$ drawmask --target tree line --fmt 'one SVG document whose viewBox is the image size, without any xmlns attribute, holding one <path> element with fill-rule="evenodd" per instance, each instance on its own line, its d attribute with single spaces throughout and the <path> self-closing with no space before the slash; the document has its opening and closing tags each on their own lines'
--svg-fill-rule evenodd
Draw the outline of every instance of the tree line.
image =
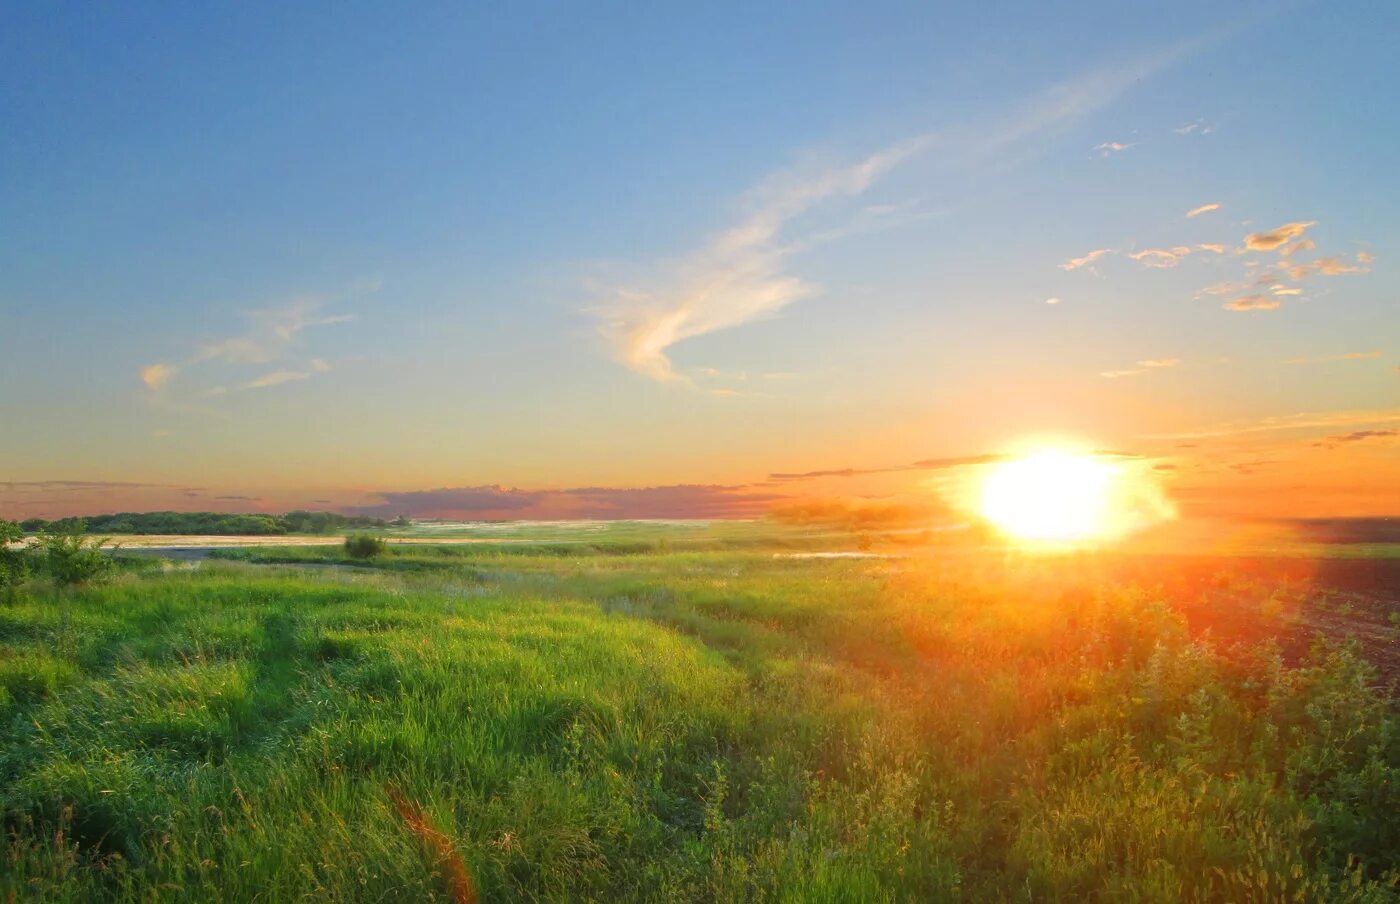
<svg viewBox="0 0 1400 904">
<path fill-rule="evenodd" d="M 128 512 L 88 516 L 74 516 L 50 521 L 40 518 L 30 518 L 19 523 L 20 529 L 29 534 L 51 533 L 60 534 L 105 534 L 246 535 L 325 534 L 354 530 L 384 529 L 409 526 L 412 522 L 404 515 L 395 520 L 322 511 L 318 512 L 295 510 L 280 515 L 209 512 Z"/>
</svg>

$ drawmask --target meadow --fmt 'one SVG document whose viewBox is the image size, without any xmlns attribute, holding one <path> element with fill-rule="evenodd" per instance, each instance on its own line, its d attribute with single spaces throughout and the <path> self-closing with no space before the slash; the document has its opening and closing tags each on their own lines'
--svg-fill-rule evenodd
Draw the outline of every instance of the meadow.
<svg viewBox="0 0 1400 904">
<path fill-rule="evenodd" d="M 890 548 L 885 558 L 806 558 L 793 553 L 834 547 L 819 535 L 758 536 L 758 528 L 630 528 L 592 539 L 497 527 L 473 545 L 391 545 L 386 555 L 355 563 L 337 546 L 234 550 L 197 563 L 134 558 L 108 583 L 64 589 L 34 579 L 0 604 L 0 893 L 8 900 L 130 900 L 1225 901 L 1400 901 L 1400 709 L 1373 649 L 1338 628 L 1298 641 L 1315 588 L 1220 560 L 1194 577 L 1089 553 L 1039 558 L 1004 550 Z"/>
</svg>

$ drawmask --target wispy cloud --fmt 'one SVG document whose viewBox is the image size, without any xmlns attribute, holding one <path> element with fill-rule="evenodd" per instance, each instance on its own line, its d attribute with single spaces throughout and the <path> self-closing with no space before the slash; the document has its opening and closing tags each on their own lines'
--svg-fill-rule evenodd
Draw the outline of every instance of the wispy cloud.
<svg viewBox="0 0 1400 904">
<path fill-rule="evenodd" d="M 1147 437 L 1154 439 L 1203 439 L 1246 435 L 1262 433 L 1335 428 L 1354 426 L 1371 426 L 1400 423 L 1400 407 L 1389 409 L 1347 410 L 1324 412 L 1302 412 L 1227 423 L 1190 432 L 1162 434 Z"/>
<path fill-rule="evenodd" d="M 1193 134 L 1204 135 L 1209 134 L 1214 131 L 1213 126 L 1207 125 L 1203 119 L 1199 119 L 1195 121 L 1171 130 L 1176 134 L 1185 136 Z"/>
<path fill-rule="evenodd" d="M 779 241 L 780 230 L 789 222 L 823 201 L 863 193 L 876 179 L 927 146 L 932 138 L 925 136 L 897 144 L 852 165 L 805 178 L 786 173 L 773 178 L 751 194 L 752 211 L 746 219 L 712 238 L 703 249 L 668 267 L 663 288 L 610 287 L 611 299 L 595 311 L 603 320 L 602 331 L 612 343 L 618 360 L 636 372 L 661 381 L 683 381 L 665 352 L 680 341 L 768 317 L 794 301 L 812 294 L 816 287 L 783 271 L 789 252 Z"/>
<path fill-rule="evenodd" d="M 379 501 L 371 505 L 354 508 L 352 512 L 381 516 L 405 514 L 417 517 L 474 518 L 698 518 L 752 517 L 763 514 L 773 503 L 791 498 L 741 485 L 686 485 L 641 487 L 584 487 L 560 489 L 527 489 L 489 485 L 406 491 L 384 491 L 373 494 Z"/>
<path fill-rule="evenodd" d="M 1184 215 L 1188 218 L 1193 218 L 1206 213 L 1215 211 L 1220 209 L 1222 205 L 1218 202 L 1211 202 L 1192 209 Z"/>
<path fill-rule="evenodd" d="M 987 464 L 1002 460 L 1006 457 L 995 453 L 925 459 L 907 464 L 873 468 L 856 468 L 850 467 L 797 472 L 780 472 L 767 475 L 770 481 L 798 481 L 827 478 L 846 478 L 876 474 L 912 471 L 934 471 Z"/>
<path fill-rule="evenodd" d="M 218 386 L 208 390 L 208 395 L 219 396 L 227 393 L 269 388 L 284 384 L 308 379 L 318 374 L 327 372 L 332 369 L 331 365 L 322 359 L 312 359 L 304 370 L 282 369 L 270 371 L 231 387 Z"/>
<path fill-rule="evenodd" d="M 1100 157 L 1106 157 L 1112 154 L 1121 152 L 1134 146 L 1137 142 L 1127 143 L 1114 141 L 1112 142 L 1105 142 L 1095 146 L 1092 150 L 1100 152 Z"/>
<path fill-rule="evenodd" d="M 1349 264 L 1337 257 L 1322 257 L 1310 262 L 1291 264 L 1284 267 L 1283 271 L 1294 281 L 1300 281 L 1311 275 L 1336 276 L 1348 274 L 1369 272 L 1369 256 L 1364 260 L 1358 255 L 1356 264 Z"/>
<path fill-rule="evenodd" d="M 1181 358 L 1170 357 L 1143 360 L 1136 362 L 1136 367 L 1112 370 L 1101 371 L 1099 376 L 1109 379 L 1117 379 L 1142 375 L 1178 366 L 1181 362 Z"/>
<path fill-rule="evenodd" d="M 674 368 L 668 351 L 682 341 L 771 317 L 794 302 L 817 293 L 819 287 L 788 271 L 792 256 L 846 230 L 794 236 L 788 234 L 815 209 L 861 195 L 893 169 L 937 148 L 950 159 L 980 161 L 1000 157 L 1048 130 L 1062 127 L 1100 109 L 1145 76 L 1210 39 L 1203 38 L 1174 47 L 1128 66 L 1102 69 L 1043 91 L 1006 116 L 941 132 L 923 134 L 900 141 L 855 163 L 818 172 L 790 171 L 770 177 L 747 195 L 747 213 L 737 223 L 711 237 L 704 245 L 682 258 L 659 264 L 650 278 L 619 284 L 613 281 L 594 287 L 602 299 L 590 311 L 600 322 L 600 329 L 620 363 L 637 373 L 661 381 L 690 382 Z"/>
<path fill-rule="evenodd" d="M 1353 431 L 1349 433 L 1326 437 L 1312 445 L 1319 447 L 1333 448 L 1337 445 L 1377 439 L 1388 439 L 1400 437 L 1400 430 L 1390 429 L 1380 430 L 1370 429 Z"/>
<path fill-rule="evenodd" d="M 347 322 L 356 319 L 354 314 L 325 312 L 330 300 L 322 296 L 300 296 L 284 305 L 244 312 L 250 327 L 243 334 L 201 344 L 187 360 L 180 364 L 157 362 L 140 368 L 139 374 L 144 386 L 153 391 L 162 388 L 179 373 L 209 361 L 237 365 L 265 364 L 284 357 L 299 346 L 301 334 L 310 328 Z M 275 371 L 241 384 L 236 388 L 258 388 L 293 379 L 302 379 L 329 368 L 321 359 L 314 359 L 308 372 L 284 370 Z M 218 394 L 228 390 L 217 388 L 209 394 Z M 260 383 L 265 378 L 273 382 Z"/>
<path fill-rule="evenodd" d="M 1163 269 L 1176 266 L 1182 259 L 1191 253 L 1192 249 L 1188 246 L 1177 246 L 1169 249 L 1146 249 L 1127 255 L 1133 260 L 1155 269 Z"/>
<path fill-rule="evenodd" d="M 1353 352 L 1315 357 L 1297 357 L 1286 359 L 1281 363 L 1289 365 L 1306 365 L 1342 361 L 1353 361 L 1375 359 L 1382 357 L 1382 353 L 1377 350 L 1364 352 Z"/>
<path fill-rule="evenodd" d="M 1115 249 L 1103 248 L 1090 251 L 1079 257 L 1069 259 L 1058 265 L 1061 270 L 1072 271 L 1086 267 L 1090 267 L 1102 257 L 1116 253 Z"/>
<path fill-rule="evenodd" d="M 1238 312 L 1271 311 L 1281 307 L 1281 302 L 1277 299 L 1263 294 L 1256 294 L 1239 297 L 1225 303 L 1222 307 L 1226 310 Z"/>
</svg>

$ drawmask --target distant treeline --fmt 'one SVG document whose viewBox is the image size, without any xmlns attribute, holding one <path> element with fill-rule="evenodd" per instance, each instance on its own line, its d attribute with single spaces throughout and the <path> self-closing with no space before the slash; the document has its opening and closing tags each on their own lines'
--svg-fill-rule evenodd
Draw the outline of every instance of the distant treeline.
<svg viewBox="0 0 1400 904">
<path fill-rule="evenodd" d="M 76 516 L 52 521 L 36 518 L 25 520 L 19 525 L 28 533 L 40 532 L 104 534 L 247 535 L 326 534 L 350 530 L 367 530 L 408 526 L 411 522 L 405 517 L 390 521 L 381 518 L 347 515 L 331 512 L 292 511 L 281 515 L 165 511 L 161 512 L 131 512 L 80 517 Z"/>
<path fill-rule="evenodd" d="M 1400 543 L 1400 517 L 1355 517 L 1351 518 L 1328 518 L 1294 519 L 1289 522 L 1303 539 L 1315 542 L 1344 544 L 1349 543 Z"/>
</svg>

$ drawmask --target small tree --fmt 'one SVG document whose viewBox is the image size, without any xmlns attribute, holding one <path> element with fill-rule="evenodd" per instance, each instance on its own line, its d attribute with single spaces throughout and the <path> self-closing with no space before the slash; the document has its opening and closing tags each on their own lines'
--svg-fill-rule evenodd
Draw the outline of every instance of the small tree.
<svg viewBox="0 0 1400 904">
<path fill-rule="evenodd" d="M 25 535 L 20 525 L 0 519 L 0 591 L 10 592 L 26 580 L 31 570 L 32 555 L 28 545 L 21 545 Z"/>
<path fill-rule="evenodd" d="M 381 538 L 366 534 L 358 534 L 347 536 L 344 547 L 346 554 L 352 558 L 366 560 L 381 555 L 387 551 L 387 543 Z"/>
<path fill-rule="evenodd" d="M 39 538 L 37 547 L 42 556 L 44 570 L 58 586 L 69 586 L 99 581 L 108 577 L 114 569 L 113 561 L 100 550 L 105 540 L 85 536 L 86 522 L 81 519 L 75 519 L 58 530 L 53 527 Z"/>
</svg>

